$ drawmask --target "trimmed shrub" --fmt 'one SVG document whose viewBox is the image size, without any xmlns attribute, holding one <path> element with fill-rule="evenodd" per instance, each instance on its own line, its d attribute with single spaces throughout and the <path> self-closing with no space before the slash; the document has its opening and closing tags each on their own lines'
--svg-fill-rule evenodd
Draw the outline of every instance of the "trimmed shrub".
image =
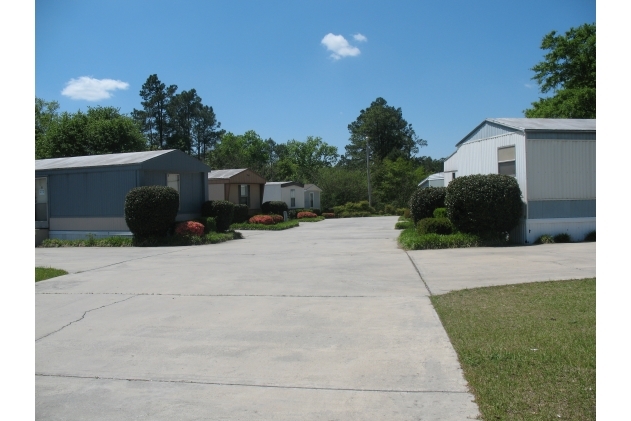
<svg viewBox="0 0 631 421">
<path fill-rule="evenodd" d="M 438 208 L 445 207 L 446 187 L 428 187 L 426 188 L 417 188 L 415 192 L 412 195 L 409 201 L 409 205 L 411 216 L 415 224 L 419 221 L 425 218 L 431 218 L 435 209 Z"/>
<path fill-rule="evenodd" d="M 414 225 L 412 221 L 398 221 L 395 225 L 395 229 L 403 229 L 414 228 Z"/>
<path fill-rule="evenodd" d="M 326 219 L 330 219 L 335 218 L 335 214 L 334 213 L 326 212 L 321 214 L 323 215 L 322 216 Z"/>
<path fill-rule="evenodd" d="M 315 218 L 319 215 L 314 214 L 316 213 L 308 212 L 299 212 L 297 215 L 297 219 L 308 218 Z"/>
<path fill-rule="evenodd" d="M 446 208 L 436 208 L 433 212 L 433 217 L 436 218 L 448 218 Z"/>
<path fill-rule="evenodd" d="M 567 243 L 571 242 L 571 238 L 569 234 L 565 233 L 559 233 L 553 237 L 555 243 Z"/>
<path fill-rule="evenodd" d="M 596 230 L 592 231 L 585 236 L 584 241 L 589 242 L 595 242 L 596 240 Z"/>
<path fill-rule="evenodd" d="M 142 186 L 131 189 L 126 196 L 124 209 L 125 219 L 127 225 L 134 236 L 139 238 L 157 236 L 166 236 L 169 230 L 174 222 L 178 212 L 179 204 L 179 194 L 175 189 L 165 186 Z"/>
<path fill-rule="evenodd" d="M 249 210 L 248 206 L 243 204 L 238 204 L 240 205 L 235 205 L 234 210 L 233 223 L 242 223 L 248 221 L 249 217 Z"/>
<path fill-rule="evenodd" d="M 175 235 L 185 236 L 184 235 L 200 236 L 204 235 L 205 228 L 203 224 L 198 222 L 192 221 L 187 221 L 177 224 L 175 231 Z"/>
<path fill-rule="evenodd" d="M 274 223 L 277 223 L 284 222 L 284 216 L 273 214 L 268 216 L 271 216 Z"/>
<path fill-rule="evenodd" d="M 193 220 L 200 223 L 204 226 L 204 232 L 207 234 L 211 232 L 216 232 L 216 223 L 214 218 L 210 217 L 200 217 Z"/>
<path fill-rule="evenodd" d="M 452 181 L 446 189 L 445 204 L 449 218 L 458 231 L 483 235 L 497 235 L 508 232 L 518 224 L 522 213 L 523 206 L 521 191 L 516 179 L 511 176 L 495 174 L 488 174 L 484 175 L 472 175 L 459 177 Z"/>
<path fill-rule="evenodd" d="M 417 229 L 420 234 L 429 234 L 431 233 L 445 235 L 451 234 L 455 231 L 453 225 L 449 219 L 445 218 L 424 218 L 417 223 Z"/>
<path fill-rule="evenodd" d="M 272 225 L 274 224 L 274 220 L 271 215 L 256 215 L 252 217 L 247 221 L 251 224 L 255 224 Z"/>
<path fill-rule="evenodd" d="M 390 205 L 385 205 L 384 209 L 384 213 L 389 215 L 393 215 L 397 214 L 397 211 L 394 206 Z"/>
<path fill-rule="evenodd" d="M 551 235 L 547 234 L 543 234 L 535 240 L 535 244 L 552 244 L 555 242 L 553 237 Z"/>
<path fill-rule="evenodd" d="M 228 230 L 232 222 L 234 213 L 234 204 L 228 201 L 217 200 L 213 201 L 207 201 L 202 204 L 202 216 L 207 217 L 212 217 L 215 219 L 217 232 L 224 232 Z"/>
<path fill-rule="evenodd" d="M 262 204 L 261 209 L 264 214 L 274 214 L 283 215 L 283 212 L 288 211 L 288 205 L 283 201 L 269 201 Z"/>
</svg>

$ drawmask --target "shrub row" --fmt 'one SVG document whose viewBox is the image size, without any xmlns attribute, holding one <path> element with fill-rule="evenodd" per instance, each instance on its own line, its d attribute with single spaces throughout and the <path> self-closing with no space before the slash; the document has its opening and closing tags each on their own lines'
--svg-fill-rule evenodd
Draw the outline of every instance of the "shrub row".
<svg viewBox="0 0 631 421">
<path fill-rule="evenodd" d="M 201 211 L 203 217 L 212 217 L 215 219 L 217 232 L 227 232 L 233 220 L 235 205 L 229 201 L 217 200 L 203 202 Z"/>
<path fill-rule="evenodd" d="M 572 239 L 570 235 L 566 233 L 560 233 L 553 236 L 548 234 L 544 234 L 539 237 L 535 242 L 535 244 L 543 244 L 564 243 L 568 243 L 572 241 Z M 596 242 L 596 231 L 592 231 L 584 236 L 583 241 L 588 242 Z"/>
<path fill-rule="evenodd" d="M 272 214 L 283 215 L 284 212 L 289 210 L 287 204 L 283 201 L 269 201 L 262 203 L 261 209 L 264 214 Z"/>
</svg>

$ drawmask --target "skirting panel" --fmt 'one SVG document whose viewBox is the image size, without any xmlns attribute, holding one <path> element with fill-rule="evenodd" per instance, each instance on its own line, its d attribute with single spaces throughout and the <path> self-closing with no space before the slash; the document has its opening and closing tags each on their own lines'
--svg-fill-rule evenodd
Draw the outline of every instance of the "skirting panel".
<svg viewBox="0 0 631 421">
<path fill-rule="evenodd" d="M 596 217 L 593 218 L 562 218 L 540 219 L 532 219 L 522 220 L 518 226 L 510 233 L 510 237 L 513 242 L 520 244 L 532 244 L 542 235 L 547 234 L 553 236 L 562 233 L 567 233 L 570 237 L 572 242 L 582 242 L 587 234 L 596 230 Z"/>
</svg>

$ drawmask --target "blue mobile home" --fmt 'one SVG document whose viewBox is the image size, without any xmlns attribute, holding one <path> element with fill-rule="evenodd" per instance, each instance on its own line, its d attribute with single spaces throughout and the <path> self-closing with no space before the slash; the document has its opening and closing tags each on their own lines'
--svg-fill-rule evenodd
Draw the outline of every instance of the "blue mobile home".
<svg viewBox="0 0 631 421">
<path fill-rule="evenodd" d="M 188 220 L 199 216 L 202 203 L 208 199 L 207 179 L 210 168 L 199 160 L 178 150 L 158 150 L 160 151 L 137 152 L 35 160 L 35 215 L 36 243 L 43 238 L 71 239 L 86 238 L 89 233 L 99 238 L 116 235 L 131 235 L 124 218 L 124 204 L 126 195 L 131 189 L 139 186 L 162 185 L 175 188 L 180 193 L 180 208 L 176 220 Z"/>
</svg>

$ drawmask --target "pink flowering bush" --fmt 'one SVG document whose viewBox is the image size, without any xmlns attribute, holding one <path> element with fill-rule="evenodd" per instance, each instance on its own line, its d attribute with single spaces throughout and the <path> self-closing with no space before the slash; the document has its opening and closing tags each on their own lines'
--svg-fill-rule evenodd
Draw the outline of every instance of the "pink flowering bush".
<svg viewBox="0 0 631 421">
<path fill-rule="evenodd" d="M 198 222 L 192 221 L 187 221 L 181 223 L 176 226 L 175 231 L 175 235 L 184 236 L 188 235 L 193 236 L 204 236 L 204 225 Z"/>
<path fill-rule="evenodd" d="M 315 213 L 311 212 L 299 212 L 297 215 L 297 219 L 308 218 L 316 218 L 317 216 Z"/>
<path fill-rule="evenodd" d="M 271 216 L 274 222 L 275 223 L 284 222 L 284 217 L 280 215 L 275 214 L 271 214 L 268 216 Z"/>
<path fill-rule="evenodd" d="M 274 219 L 269 215 L 256 215 L 249 219 L 249 223 L 252 224 L 274 225 Z"/>
</svg>

